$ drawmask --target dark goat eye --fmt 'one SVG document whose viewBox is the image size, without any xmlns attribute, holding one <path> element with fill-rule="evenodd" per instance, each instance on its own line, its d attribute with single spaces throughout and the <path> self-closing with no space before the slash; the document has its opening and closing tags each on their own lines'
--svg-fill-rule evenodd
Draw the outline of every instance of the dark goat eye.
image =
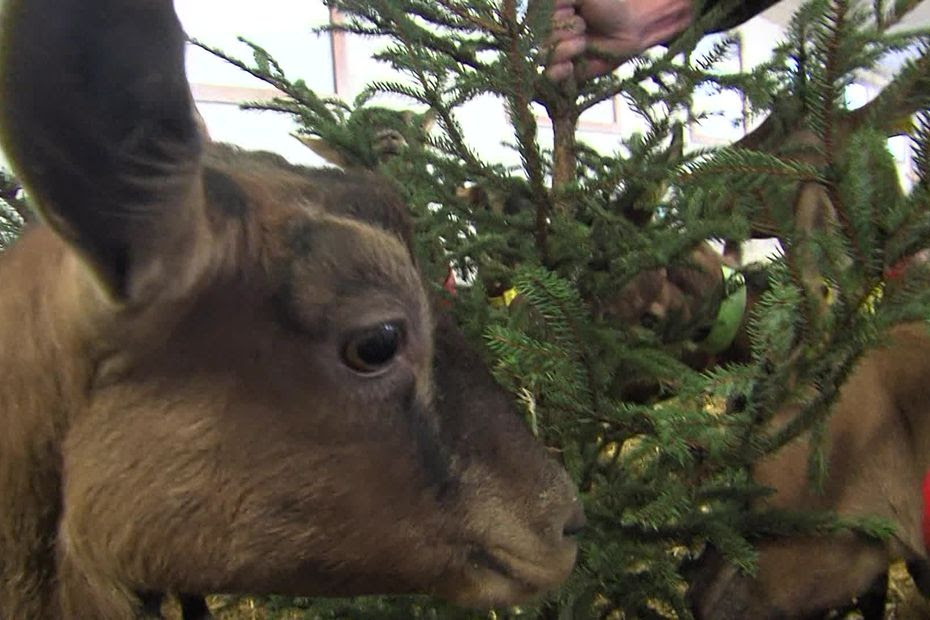
<svg viewBox="0 0 930 620">
<path fill-rule="evenodd" d="M 400 324 L 387 322 L 357 333 L 349 338 L 344 347 L 342 355 L 344 363 L 352 369 L 358 372 L 368 374 L 375 373 L 387 365 L 396 355 L 402 344 L 403 338 L 403 329 Z"/>
<path fill-rule="evenodd" d="M 640 318 L 640 322 L 641 326 L 650 330 L 654 329 L 658 326 L 660 322 L 660 318 L 655 314 L 651 312 L 648 312 Z"/>
</svg>

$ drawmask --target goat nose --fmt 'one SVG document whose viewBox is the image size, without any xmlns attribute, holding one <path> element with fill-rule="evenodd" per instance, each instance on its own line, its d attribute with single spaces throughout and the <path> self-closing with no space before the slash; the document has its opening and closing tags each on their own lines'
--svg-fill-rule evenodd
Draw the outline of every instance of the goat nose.
<svg viewBox="0 0 930 620">
<path fill-rule="evenodd" d="M 562 535 L 567 538 L 577 536 L 586 527 L 587 523 L 586 517 L 580 503 L 576 500 L 574 507 L 562 528 Z"/>
</svg>

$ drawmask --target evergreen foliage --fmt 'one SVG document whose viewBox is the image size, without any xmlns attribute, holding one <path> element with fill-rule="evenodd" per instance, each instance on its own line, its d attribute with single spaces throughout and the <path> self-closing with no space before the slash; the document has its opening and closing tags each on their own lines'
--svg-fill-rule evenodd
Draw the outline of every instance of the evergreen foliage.
<svg viewBox="0 0 930 620">
<path fill-rule="evenodd" d="M 582 539 L 579 566 L 565 588 L 539 605 L 495 612 L 497 618 L 687 617 L 682 568 L 709 541 L 747 571 L 754 568 L 753 540 L 799 532 L 829 533 L 850 528 L 878 539 L 889 535 L 888 523 L 838 518 L 834 515 L 759 511 L 749 503 L 767 492 L 749 477 L 751 463 L 806 432 L 820 438 L 830 406 L 859 356 L 897 322 L 926 319 L 930 301 L 929 270 L 912 268 L 894 286 L 886 285 L 887 268 L 930 244 L 930 59 L 927 32 L 889 31 L 913 3 L 811 0 L 798 11 L 770 61 L 746 73 L 730 74 L 717 69 L 738 42 L 725 36 L 706 53 L 696 54 L 697 42 L 736 2 L 716 4 L 664 50 L 628 60 L 618 73 L 582 83 L 553 84 L 541 76 L 551 3 L 509 0 L 328 0 L 346 19 L 332 29 L 391 39 L 379 58 L 397 69 L 404 79 L 375 83 L 353 104 L 316 96 L 300 81 L 291 82 L 265 50 L 251 42 L 252 64 L 216 52 L 282 91 L 281 99 L 247 106 L 292 113 L 306 135 L 317 136 L 349 154 L 356 165 L 379 168 L 397 180 L 416 218 L 420 260 L 438 290 L 449 263 L 455 266 L 461 284 L 453 308 L 471 336 L 482 343 L 499 379 L 523 402 L 528 422 L 546 444 L 556 449 L 582 491 L 590 525 Z M 769 267 L 770 287 L 752 317 L 753 360 L 699 373 L 679 361 L 690 342 L 686 329 L 622 324 L 604 310 L 629 280 L 644 270 L 685 261 L 694 245 L 708 238 L 746 239 L 754 231 L 778 237 L 785 251 Z M 692 103 L 697 88 L 736 91 L 744 97 L 751 116 L 767 119 L 730 147 L 682 153 L 682 121 L 701 120 Z M 370 158 L 371 127 L 359 122 L 375 94 L 396 94 L 437 115 L 438 131 L 410 139 L 405 157 L 378 164 Z M 520 167 L 513 169 L 480 160 L 457 118 L 460 107 L 482 94 L 498 96 L 510 117 Z M 443 607 L 425 598 L 289 602 L 273 598 L 270 609 L 297 605 L 310 617 L 430 618 L 489 617 Z M 619 94 L 626 99 L 647 127 L 604 156 L 576 140 L 580 113 Z M 892 52 L 912 53 L 897 78 L 871 103 L 849 110 L 843 94 L 859 73 Z M 908 194 L 902 190 L 886 139 L 905 128 L 912 136 L 919 180 Z M 622 382 L 633 376 L 660 384 L 664 398 L 648 402 L 624 402 Z M 513 287 L 521 294 L 509 309 L 487 303 L 489 281 Z M 463 199 L 462 187 L 513 198 L 503 209 Z M 801 220 L 809 206 L 835 213 L 827 227 L 812 229 Z M 799 414 L 786 426 L 771 428 L 771 416 L 788 402 L 799 404 Z M 813 485 L 823 479 L 826 463 L 816 440 L 809 463 Z M 540 144 L 539 110 L 544 110 L 555 133 L 551 149 Z"/>
<path fill-rule="evenodd" d="M 29 212 L 19 186 L 13 177 L 0 169 L 0 252 L 8 246 L 17 238 L 24 228 Z"/>
</svg>

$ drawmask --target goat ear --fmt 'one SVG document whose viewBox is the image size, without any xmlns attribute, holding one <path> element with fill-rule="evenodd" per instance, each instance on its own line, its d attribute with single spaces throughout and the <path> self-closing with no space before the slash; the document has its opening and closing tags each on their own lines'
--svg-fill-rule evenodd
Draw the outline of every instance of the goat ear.
<svg viewBox="0 0 930 620">
<path fill-rule="evenodd" d="M 437 114 L 435 110 L 431 108 L 420 116 L 420 126 L 423 133 L 427 134 L 434 128 L 437 118 Z"/>
<path fill-rule="evenodd" d="M 204 142 L 210 142 L 212 141 L 207 124 L 200 111 L 194 108 L 193 112 L 196 125 L 201 136 Z"/>
<path fill-rule="evenodd" d="M 199 183 L 202 140 L 184 67 L 185 37 L 170 0 L 5 0 L 0 18 L 0 142 L 45 219 L 86 261 L 115 299 L 126 299 L 138 271 L 152 275 L 151 265 L 163 263 L 167 252 L 178 253 L 178 237 L 190 238 L 196 210 L 193 205 Z"/>
<path fill-rule="evenodd" d="M 334 148 L 322 139 L 305 136 L 297 134 L 291 134 L 308 148 L 327 162 L 343 168 L 348 167 L 350 162 L 339 150 Z"/>
</svg>

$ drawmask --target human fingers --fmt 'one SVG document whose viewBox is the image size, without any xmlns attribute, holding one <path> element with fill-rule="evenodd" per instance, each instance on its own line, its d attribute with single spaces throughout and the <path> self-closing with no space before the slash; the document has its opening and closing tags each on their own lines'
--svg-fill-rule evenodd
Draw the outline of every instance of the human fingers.
<svg viewBox="0 0 930 620">
<path fill-rule="evenodd" d="M 561 63 L 548 65 L 546 69 L 545 74 L 549 79 L 555 82 L 559 82 L 568 79 L 574 72 L 574 64 L 571 62 L 565 62 Z"/>
<path fill-rule="evenodd" d="M 582 37 L 562 41 L 553 48 L 547 67 L 546 72 L 547 76 L 551 79 L 557 81 L 565 79 L 573 73 L 575 59 L 584 53 L 587 48 L 587 41 Z"/>
<path fill-rule="evenodd" d="M 667 27 L 684 27 L 690 18 L 691 0 L 585 0 L 574 9 L 587 22 L 587 32 L 610 38 L 622 38 L 630 40 L 643 40 L 655 38 L 653 33 L 659 30 L 665 31 Z"/>
<path fill-rule="evenodd" d="M 575 74 L 580 81 L 610 72 L 626 59 L 641 53 L 646 49 L 660 43 L 666 42 L 689 26 L 692 19 L 691 0 L 624 0 L 625 15 L 614 14 L 615 19 L 609 32 L 605 33 L 600 32 L 590 22 L 585 37 L 589 49 L 582 63 L 577 63 Z"/>
<path fill-rule="evenodd" d="M 570 60 L 583 53 L 588 48 L 588 41 L 582 32 L 565 38 L 554 43 L 551 49 L 549 60 L 550 63 L 559 63 Z"/>
<path fill-rule="evenodd" d="M 586 31 L 586 24 L 584 19 L 578 15 L 570 8 L 562 8 L 553 13 L 551 30 L 547 42 L 554 44 L 565 39 L 578 37 Z"/>
<path fill-rule="evenodd" d="M 618 62 L 607 61 L 601 58 L 594 56 L 586 55 L 578 62 L 572 64 L 573 73 L 579 82 L 585 80 L 595 77 L 608 74 L 618 66 Z"/>
<path fill-rule="evenodd" d="M 584 36 L 586 26 L 584 20 L 579 16 L 575 14 L 573 8 L 569 7 L 556 8 L 552 18 L 552 29 L 547 43 L 551 46 L 546 74 L 553 80 L 561 80 L 567 78 L 572 72 L 572 60 L 584 52 L 587 45 Z"/>
<path fill-rule="evenodd" d="M 660 43 L 667 41 L 687 28 L 693 20 L 691 2 L 687 0 L 680 0 L 667 3 L 663 5 L 662 10 L 648 16 L 644 24 L 640 36 L 641 51 Z"/>
</svg>

